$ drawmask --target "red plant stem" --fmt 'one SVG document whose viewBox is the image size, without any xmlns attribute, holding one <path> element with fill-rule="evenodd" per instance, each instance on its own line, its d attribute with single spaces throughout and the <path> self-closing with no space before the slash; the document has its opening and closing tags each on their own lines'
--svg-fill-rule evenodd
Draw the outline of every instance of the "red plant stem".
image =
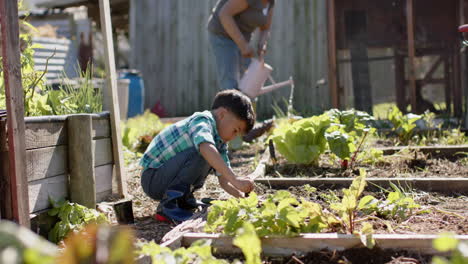
<svg viewBox="0 0 468 264">
<path fill-rule="evenodd" d="M 352 169 L 354 165 L 355 160 L 358 152 L 359 152 L 362 145 L 365 139 L 368 134 L 368 131 L 366 131 L 358 147 L 354 153 L 350 163 L 350 166 L 348 166 Z"/>
</svg>

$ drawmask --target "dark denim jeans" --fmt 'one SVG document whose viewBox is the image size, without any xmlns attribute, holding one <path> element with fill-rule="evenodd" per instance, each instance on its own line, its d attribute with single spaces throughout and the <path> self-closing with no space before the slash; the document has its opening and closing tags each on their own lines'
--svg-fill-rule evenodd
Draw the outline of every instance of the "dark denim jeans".
<svg viewBox="0 0 468 264">
<path fill-rule="evenodd" d="M 208 34 L 212 52 L 213 52 L 215 57 L 217 74 L 218 84 L 220 86 L 220 90 L 233 89 L 238 89 L 238 85 L 241 78 L 250 63 L 250 58 L 246 58 L 242 57 L 240 50 L 235 42 L 231 39 L 227 37 L 209 32 Z"/>
<path fill-rule="evenodd" d="M 141 178 L 141 184 L 144 191 L 148 196 L 155 200 L 162 200 L 167 190 L 176 185 L 185 185 L 190 186 L 190 193 L 202 187 L 208 174 L 212 168 L 194 147 L 179 153 L 175 156 L 166 162 L 160 167 L 156 169 L 149 168 L 143 171 Z"/>
</svg>

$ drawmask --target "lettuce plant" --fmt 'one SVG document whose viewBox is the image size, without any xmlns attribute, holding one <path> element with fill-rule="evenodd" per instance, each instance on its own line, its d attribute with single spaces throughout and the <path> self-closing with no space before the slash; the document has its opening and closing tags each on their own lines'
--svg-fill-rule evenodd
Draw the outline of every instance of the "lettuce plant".
<svg viewBox="0 0 468 264">
<path fill-rule="evenodd" d="M 325 131 L 327 130 L 331 123 L 330 117 L 325 114 L 318 116 L 313 116 L 309 118 L 302 119 L 291 124 L 287 123 L 282 125 L 274 130 L 273 135 L 270 137 L 273 141 L 278 151 L 290 162 L 298 164 L 317 164 L 320 155 L 326 150 L 327 142 L 325 136 Z"/>
</svg>

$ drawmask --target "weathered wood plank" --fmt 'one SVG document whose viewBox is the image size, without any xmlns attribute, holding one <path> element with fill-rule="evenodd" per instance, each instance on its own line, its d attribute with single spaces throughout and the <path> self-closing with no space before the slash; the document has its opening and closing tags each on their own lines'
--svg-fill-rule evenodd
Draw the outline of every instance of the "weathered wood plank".
<svg viewBox="0 0 468 264">
<path fill-rule="evenodd" d="M 93 144 L 95 160 L 94 163 L 94 167 L 108 164 L 112 164 L 113 162 L 112 143 L 110 138 L 103 138 L 105 139 L 94 140 L 94 144 Z"/>
<path fill-rule="evenodd" d="M 455 145 L 449 146 L 443 145 L 445 146 L 407 146 L 389 147 L 377 148 L 382 150 L 384 155 L 391 155 L 396 153 L 404 149 L 413 150 L 421 152 L 425 154 L 430 154 L 434 157 L 451 157 L 456 156 L 463 157 L 467 155 L 468 151 L 468 145 Z"/>
<path fill-rule="evenodd" d="M 29 182 L 45 178 L 59 175 L 68 173 L 68 156 L 67 154 L 68 150 L 67 146 L 62 145 L 62 146 L 42 148 L 38 149 L 28 150 L 26 152 L 26 169 Z"/>
<path fill-rule="evenodd" d="M 113 170 L 114 164 L 109 164 L 111 165 L 106 165 L 93 168 L 95 169 L 95 174 L 96 182 L 95 187 L 96 193 L 100 193 L 105 192 L 111 190 L 112 192 L 112 180 Z"/>
<path fill-rule="evenodd" d="M 96 193 L 96 198 L 97 202 L 102 202 L 106 200 L 111 194 L 112 196 L 112 190 L 107 190 L 102 192 Z"/>
<path fill-rule="evenodd" d="M 30 182 L 28 187 L 29 197 L 29 202 L 30 214 L 41 210 L 47 209 L 51 207 L 49 200 L 49 196 L 50 197 L 56 200 L 62 198 L 68 198 L 68 175 L 64 174 L 65 175 L 61 175 Z"/>
<path fill-rule="evenodd" d="M 330 233 L 332 234 L 303 234 L 297 237 L 282 237 L 262 238 L 262 254 L 269 256 L 286 256 L 317 251 L 324 249 L 339 251 L 352 248 L 360 248 L 364 247 L 359 236 L 353 235 Z M 438 235 L 416 235 L 394 234 L 372 234 L 377 246 L 382 249 L 388 249 L 417 251 L 423 254 L 434 254 L 438 252 L 432 247 L 432 240 L 438 237 Z M 232 243 L 233 238 L 223 235 L 217 234 L 195 233 L 186 233 L 182 239 L 182 246 L 188 247 L 193 243 L 201 239 L 208 239 L 212 241 L 211 246 L 216 249 L 216 252 L 223 254 L 241 253 L 240 249 L 234 246 Z M 453 236 L 460 241 L 468 241 L 468 235 L 458 235 Z M 180 241 L 176 241 L 173 243 L 180 243 Z"/>
<path fill-rule="evenodd" d="M 113 150 L 113 154 L 115 166 L 115 178 L 118 194 L 123 197 L 127 197 L 127 188 L 125 172 L 123 168 L 122 146 L 121 137 L 120 121 L 119 104 L 117 96 L 117 80 L 112 33 L 112 25 L 110 15 L 110 7 L 109 0 L 99 0 L 101 28 L 104 41 L 104 49 L 107 83 L 110 84 L 108 95 L 112 98 L 111 111 L 111 126 Z"/>
<path fill-rule="evenodd" d="M 26 150 L 32 149 L 62 145 L 67 145 L 67 131 L 66 122 L 60 121 L 61 122 L 33 123 L 26 123 L 25 140 L 26 138 Z"/>
<path fill-rule="evenodd" d="M 92 134 L 93 139 L 107 138 L 111 138 L 110 121 L 109 117 L 108 117 L 104 119 L 100 118 L 93 118 L 92 125 L 93 123 Z"/>
<path fill-rule="evenodd" d="M 368 178 L 366 190 L 381 190 L 377 187 L 385 188 L 389 188 L 391 183 L 404 188 L 408 188 L 420 190 L 437 192 L 449 194 L 458 193 L 468 193 L 468 178 Z M 354 178 L 259 178 L 255 180 L 255 182 L 267 185 L 275 189 L 286 189 L 292 186 L 302 186 L 306 184 L 323 189 L 331 189 L 348 188 L 351 184 Z"/>
<path fill-rule="evenodd" d="M 25 118 L 25 130 L 26 150 L 67 144 L 67 124 L 66 120 L 69 116 L 56 116 L 55 118 L 52 116 L 46 116 L 42 117 L 29 117 Z M 92 114 L 93 124 L 92 135 L 94 139 L 107 138 L 111 137 L 109 115 L 106 111 L 99 114 Z M 4 135 L 0 133 L 0 151 L 4 151 L 7 150 L 6 139 L 6 134 Z M 2 120 L 1 122 L 6 122 L 6 120 Z"/>
<path fill-rule="evenodd" d="M 11 195 L 11 209 L 13 218 L 11 219 L 26 227 L 30 226 L 28 199 L 28 189 L 25 162 L 25 134 L 24 111 L 24 92 L 22 87 L 20 49 L 18 7 L 18 1 L 0 1 L 0 18 L 3 72 L 4 85 L 6 100 L 8 131 L 9 159 L 9 170 L 10 186 L 9 191 Z"/>
<path fill-rule="evenodd" d="M 92 121 L 90 115 L 74 115 L 69 117 L 68 122 L 69 150 L 68 154 L 70 173 L 70 183 L 69 187 L 70 191 L 70 200 L 72 201 L 93 209 L 96 207 L 96 196 L 94 166 L 95 162 L 94 151 L 94 142 L 92 139 Z"/>
</svg>

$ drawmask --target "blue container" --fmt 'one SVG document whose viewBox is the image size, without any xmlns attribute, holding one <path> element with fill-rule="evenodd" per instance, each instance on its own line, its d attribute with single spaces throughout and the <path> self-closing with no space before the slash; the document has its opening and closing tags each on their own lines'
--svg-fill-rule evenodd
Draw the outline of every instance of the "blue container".
<svg viewBox="0 0 468 264">
<path fill-rule="evenodd" d="M 144 110 L 144 83 L 140 73 L 136 70 L 127 70 L 120 73 L 120 78 L 125 79 L 129 79 L 130 81 L 129 87 L 128 102 L 128 112 L 127 117 L 129 118 L 138 115 L 143 114 Z"/>
</svg>

